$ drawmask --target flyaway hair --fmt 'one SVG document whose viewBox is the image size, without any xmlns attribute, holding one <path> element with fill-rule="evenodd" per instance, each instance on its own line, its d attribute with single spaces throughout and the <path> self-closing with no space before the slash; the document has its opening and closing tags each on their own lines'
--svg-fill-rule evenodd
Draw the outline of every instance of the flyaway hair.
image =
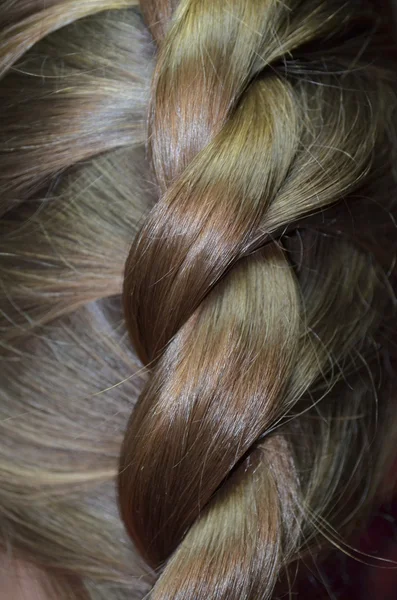
<svg viewBox="0 0 397 600">
<path fill-rule="evenodd" d="M 123 600 L 146 597 L 156 600 L 259 600 L 286 597 L 299 568 L 321 562 L 333 546 L 354 556 L 349 536 L 362 526 L 384 489 L 384 479 L 394 459 L 397 438 L 396 385 L 396 159 L 397 57 L 389 12 L 368 0 L 142 0 L 139 8 L 133 0 L 4 1 L 0 16 L 0 321 L 0 539 L 5 555 L 36 568 L 50 598 L 77 600 Z"/>
</svg>

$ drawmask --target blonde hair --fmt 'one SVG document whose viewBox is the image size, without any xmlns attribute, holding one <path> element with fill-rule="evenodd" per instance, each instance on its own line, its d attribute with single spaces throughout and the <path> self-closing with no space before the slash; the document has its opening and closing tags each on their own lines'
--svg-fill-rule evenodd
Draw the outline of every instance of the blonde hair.
<svg viewBox="0 0 397 600">
<path fill-rule="evenodd" d="M 335 545 L 350 551 L 347 535 L 367 517 L 393 455 L 397 423 L 393 415 L 395 286 L 396 98 L 395 52 L 387 21 L 369 1 L 315 0 L 144 0 L 142 9 L 152 40 L 132 0 L 51 0 L 45 9 L 39 0 L 6 4 L 0 17 L 0 96 L 1 280 L 0 315 L 2 365 L 0 395 L 0 538 L 6 550 L 42 569 L 53 597 L 115 600 L 142 596 L 152 585 L 151 599 L 270 599 L 288 584 L 298 563 Z M 116 476 L 120 514 L 133 545 L 128 540 L 116 507 Z M 148 132 L 144 124 L 150 94 Z"/>
</svg>

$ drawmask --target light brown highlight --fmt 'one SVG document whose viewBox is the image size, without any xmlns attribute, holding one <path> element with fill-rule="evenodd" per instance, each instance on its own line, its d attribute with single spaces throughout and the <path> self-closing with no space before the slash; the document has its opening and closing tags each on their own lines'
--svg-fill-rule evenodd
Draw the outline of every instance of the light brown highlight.
<svg viewBox="0 0 397 600">
<path fill-rule="evenodd" d="M 0 542 L 5 562 L 35 574 L 45 597 L 69 600 L 129 600 L 149 596 L 154 600 L 261 600 L 280 597 L 292 587 L 295 570 L 309 559 L 320 562 L 333 545 L 353 554 L 348 535 L 365 521 L 381 489 L 396 448 L 395 385 L 396 237 L 396 52 L 388 18 L 371 0 L 142 0 L 140 11 L 133 0 L 4 0 L 0 15 Z"/>
</svg>

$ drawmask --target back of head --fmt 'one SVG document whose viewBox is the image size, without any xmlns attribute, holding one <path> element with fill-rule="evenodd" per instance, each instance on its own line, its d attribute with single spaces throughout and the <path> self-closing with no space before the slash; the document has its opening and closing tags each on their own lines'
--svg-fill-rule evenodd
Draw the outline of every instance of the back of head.
<svg viewBox="0 0 397 600">
<path fill-rule="evenodd" d="M 350 552 L 349 534 L 364 522 L 380 491 L 396 445 L 396 417 L 393 413 L 395 376 L 396 200 L 396 57 L 388 20 L 371 1 L 313 0 L 144 0 L 140 11 L 133 0 L 53 0 L 46 2 L 6 2 L 0 21 L 0 103 L 2 118 L 0 129 L 0 301 L 1 353 L 0 540 L 16 559 L 35 565 L 51 597 L 118 600 L 142 596 L 150 587 L 152 600 L 260 600 L 283 594 L 299 564 L 336 546 Z"/>
</svg>

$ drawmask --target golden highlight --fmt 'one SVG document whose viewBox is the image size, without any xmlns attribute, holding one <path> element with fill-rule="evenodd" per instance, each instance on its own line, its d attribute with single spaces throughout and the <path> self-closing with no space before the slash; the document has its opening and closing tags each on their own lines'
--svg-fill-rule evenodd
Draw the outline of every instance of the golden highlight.
<svg viewBox="0 0 397 600">
<path fill-rule="evenodd" d="M 149 138 L 153 167 L 162 194 L 132 246 L 125 270 L 124 305 L 130 335 L 142 361 L 150 368 L 151 377 L 132 416 L 123 445 L 119 481 L 120 505 L 124 523 L 142 555 L 154 567 L 165 567 L 151 598 L 195 599 L 270 598 L 278 578 L 318 536 L 353 522 L 361 500 L 379 467 L 376 445 L 363 442 L 374 425 L 376 363 L 388 347 L 388 336 L 381 331 L 384 316 L 393 314 L 394 300 L 386 290 L 381 267 L 354 245 L 354 237 L 340 240 L 325 208 L 339 201 L 345 204 L 337 219 L 351 219 L 349 204 L 359 205 L 373 187 L 378 189 L 372 203 L 386 202 L 394 181 L 389 164 L 395 138 L 389 120 L 396 108 L 395 77 L 385 58 L 386 32 L 367 3 L 358 6 L 342 2 L 260 2 L 185 0 L 174 9 L 170 2 L 142 2 L 160 49 L 152 89 Z M 377 436 L 381 429 L 388 402 L 378 410 Z M 368 463 L 367 452 L 371 454 L 374 473 Z M 318 214 L 305 226 L 303 219 Z M 388 253 L 395 254 L 393 238 Z"/>
<path fill-rule="evenodd" d="M 395 324 L 396 300 L 396 49 L 387 12 L 368 0 L 141 0 L 94 0 L 4 0 L 0 13 L 0 420 L 0 564 L 22 584 L 33 576 L 40 600 L 128 600 L 150 596 L 154 600 L 266 600 L 292 592 L 298 566 L 321 561 L 333 546 L 357 556 L 348 536 L 363 524 L 383 488 L 385 476 L 395 455 L 397 424 L 393 409 L 396 378 Z"/>
</svg>

